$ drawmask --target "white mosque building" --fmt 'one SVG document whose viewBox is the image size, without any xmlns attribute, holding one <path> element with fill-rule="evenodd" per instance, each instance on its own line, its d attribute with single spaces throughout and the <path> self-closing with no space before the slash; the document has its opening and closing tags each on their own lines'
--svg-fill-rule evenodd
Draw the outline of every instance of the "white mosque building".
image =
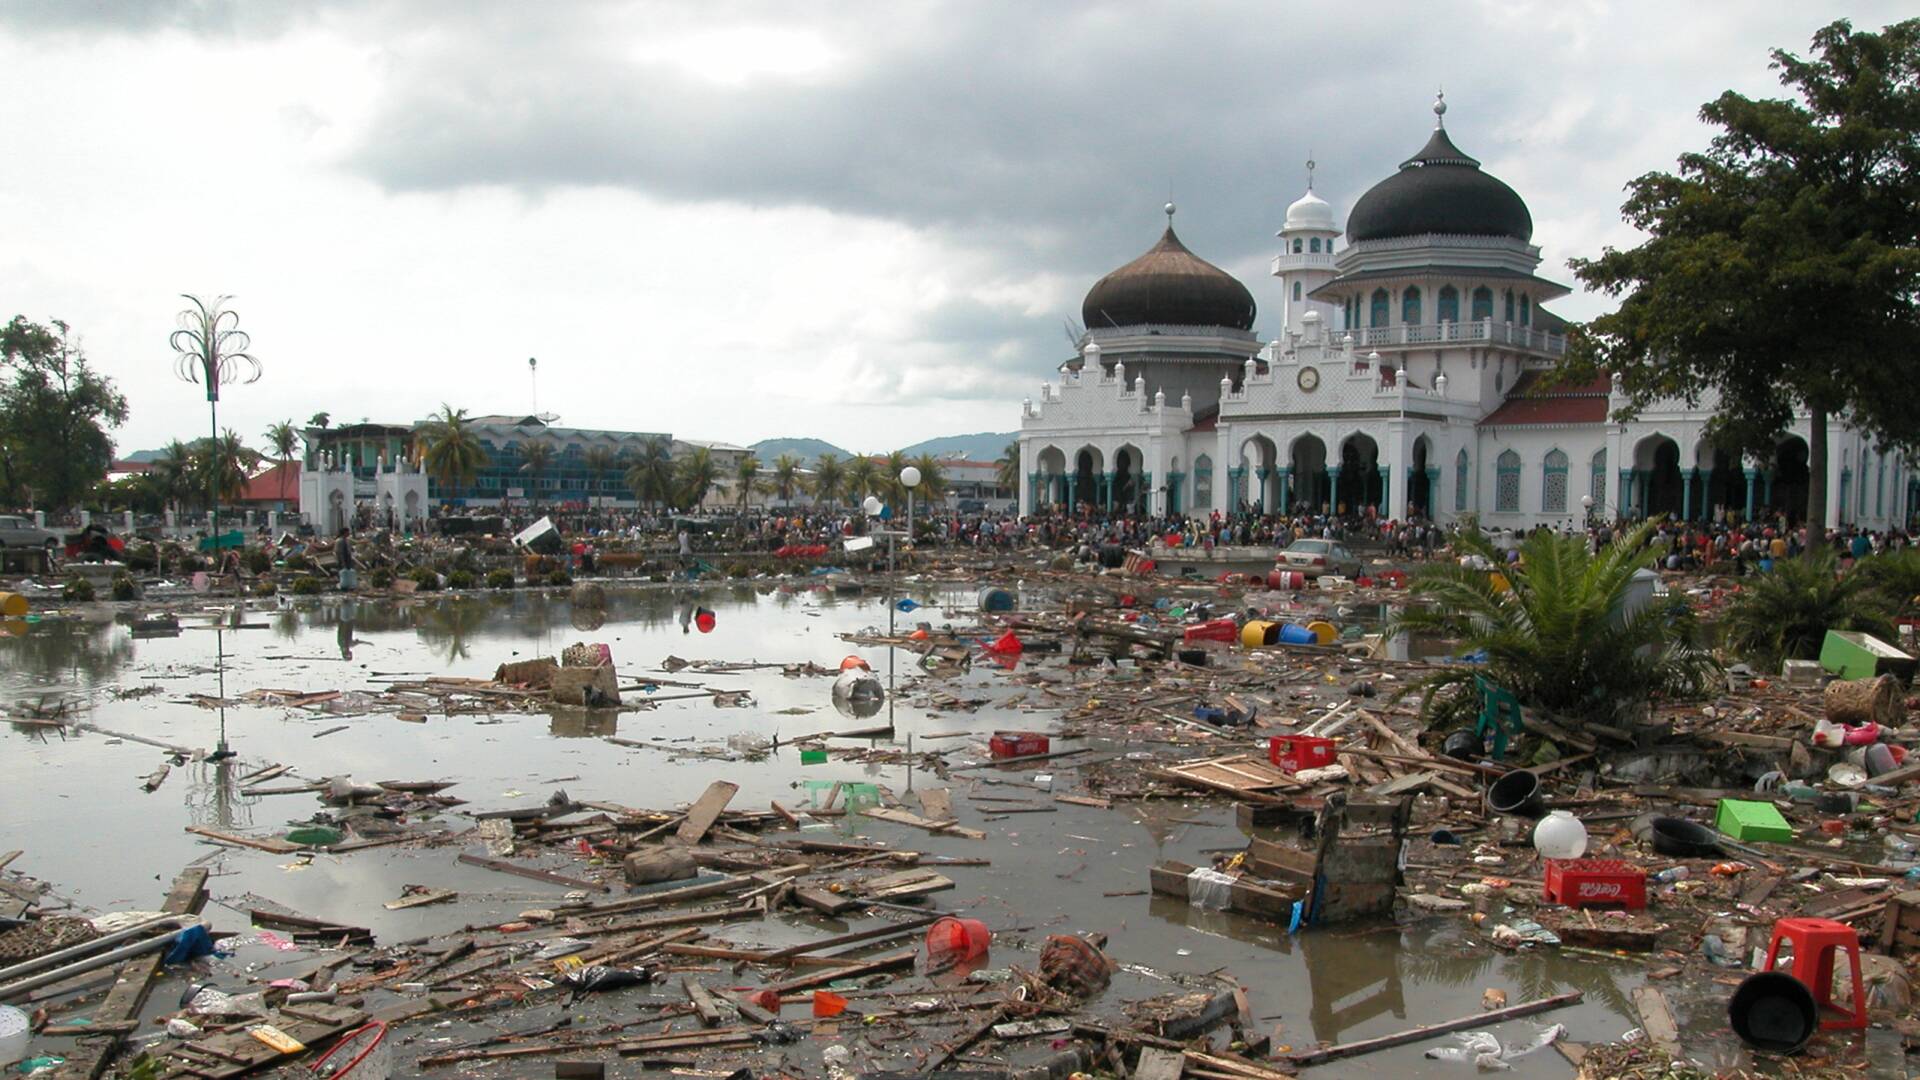
<svg viewBox="0 0 1920 1080">
<path fill-rule="evenodd" d="M 1427 144 L 1354 202 L 1342 232 L 1332 206 L 1311 189 L 1288 207 L 1271 270 L 1279 285 L 1280 334 L 1266 342 L 1254 330 L 1256 303 L 1246 285 L 1186 249 L 1171 226 L 1144 255 L 1100 279 L 1085 296 L 1079 349 L 1021 410 L 1022 513 L 1087 503 L 1111 513 L 1205 515 L 1208 511 L 1367 508 L 1391 520 L 1423 515 L 1445 523 L 1471 513 L 1492 528 L 1577 523 L 1585 517 L 1757 515 L 1776 505 L 1797 518 L 1806 502 L 1809 422 L 1802 415 L 1767 457 L 1737 459 L 1704 438 L 1714 403 L 1663 402 L 1622 424 L 1611 418 L 1625 398 L 1605 377 L 1587 385 L 1543 386 L 1543 376 L 1566 350 L 1565 323 L 1544 306 L 1572 290 L 1541 275 L 1530 212 L 1521 197 L 1451 142 L 1441 99 Z M 1911 470 L 1858 431 L 1829 424 L 1828 524 L 1882 528 L 1905 522 L 1917 494 Z"/>
</svg>

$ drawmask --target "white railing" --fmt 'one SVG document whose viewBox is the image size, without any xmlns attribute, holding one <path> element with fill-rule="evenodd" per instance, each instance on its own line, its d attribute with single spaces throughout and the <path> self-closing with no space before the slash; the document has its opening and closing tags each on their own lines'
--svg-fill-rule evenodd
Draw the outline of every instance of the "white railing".
<svg viewBox="0 0 1920 1080">
<path fill-rule="evenodd" d="M 1565 338 L 1539 329 L 1512 324 L 1487 321 L 1457 323 L 1450 322 L 1361 328 L 1348 331 L 1354 335 L 1356 347 L 1370 349 L 1401 346 L 1416 346 L 1446 343 L 1481 343 L 1509 345 L 1555 356 L 1564 354 L 1566 345 Z"/>
</svg>

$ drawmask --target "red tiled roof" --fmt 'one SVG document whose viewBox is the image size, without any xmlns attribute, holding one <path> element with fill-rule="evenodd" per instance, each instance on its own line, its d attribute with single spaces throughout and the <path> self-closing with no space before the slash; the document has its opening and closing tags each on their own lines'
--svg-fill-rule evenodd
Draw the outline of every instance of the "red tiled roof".
<svg viewBox="0 0 1920 1080">
<path fill-rule="evenodd" d="M 276 464 L 251 478 L 245 494 L 238 500 L 243 503 L 293 501 L 299 498 L 299 462 L 284 462 Z"/>
<path fill-rule="evenodd" d="M 1479 426 L 1491 427 L 1541 425 L 1596 424 L 1606 422 L 1610 377 L 1603 374 L 1586 383 L 1540 386 L 1542 373 L 1530 371 L 1522 374 L 1503 403 L 1493 412 L 1479 421 Z"/>
</svg>

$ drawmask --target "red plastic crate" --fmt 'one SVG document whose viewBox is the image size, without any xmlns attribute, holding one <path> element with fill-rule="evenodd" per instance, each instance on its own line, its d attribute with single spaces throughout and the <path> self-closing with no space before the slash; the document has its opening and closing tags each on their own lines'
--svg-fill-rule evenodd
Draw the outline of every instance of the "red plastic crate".
<svg viewBox="0 0 1920 1080">
<path fill-rule="evenodd" d="M 994 758 L 1007 758 L 1046 753 L 1050 746 L 1050 739 L 1046 735 L 1028 732 L 1013 732 L 1004 731 L 995 733 L 990 737 L 989 744 L 991 753 Z"/>
<path fill-rule="evenodd" d="M 1544 895 L 1548 901 L 1572 907 L 1620 906 L 1630 910 L 1638 910 L 1646 907 L 1645 871 L 1624 861 L 1608 859 L 1577 859 L 1573 860 L 1547 860 Z"/>
<path fill-rule="evenodd" d="M 1323 767 L 1334 764 L 1337 752 L 1335 741 L 1329 738 L 1306 736 L 1276 736 L 1269 740 L 1269 760 L 1284 772 L 1290 774 L 1298 771 Z"/>
</svg>

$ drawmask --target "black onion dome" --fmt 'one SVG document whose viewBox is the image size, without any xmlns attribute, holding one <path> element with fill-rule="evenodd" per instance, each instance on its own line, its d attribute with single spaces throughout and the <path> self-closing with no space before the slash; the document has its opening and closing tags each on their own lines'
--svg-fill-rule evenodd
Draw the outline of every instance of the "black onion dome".
<svg viewBox="0 0 1920 1080">
<path fill-rule="evenodd" d="M 1249 290 L 1233 276 L 1189 252 L 1169 226 L 1159 242 L 1143 255 L 1098 280 L 1083 301 L 1083 320 L 1088 329 L 1153 324 L 1228 327 L 1251 331 L 1257 306 Z"/>
<path fill-rule="evenodd" d="M 1480 169 L 1480 163 L 1456 148 L 1443 129 L 1436 129 L 1424 148 L 1401 165 L 1398 172 L 1375 185 L 1358 200 L 1348 218 L 1346 234 L 1352 242 L 1429 234 L 1497 236 L 1530 242 L 1533 224 L 1526 204 L 1508 185 Z"/>
</svg>

